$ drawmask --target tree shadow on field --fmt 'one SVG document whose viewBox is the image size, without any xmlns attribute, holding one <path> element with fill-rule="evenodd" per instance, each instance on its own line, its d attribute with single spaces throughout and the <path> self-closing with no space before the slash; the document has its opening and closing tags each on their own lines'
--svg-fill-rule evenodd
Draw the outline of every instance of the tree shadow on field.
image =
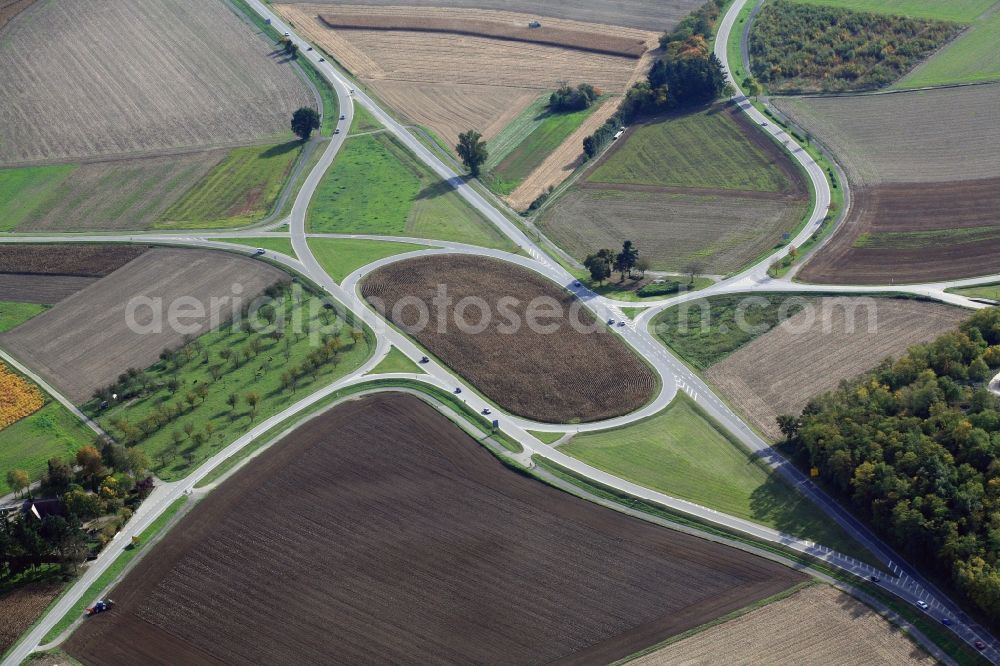
<svg viewBox="0 0 1000 666">
<path fill-rule="evenodd" d="M 281 156 L 298 148 L 303 143 L 298 140 L 293 140 L 288 142 L 269 147 L 269 148 L 261 153 L 260 157 L 266 159 Z"/>
<path fill-rule="evenodd" d="M 438 181 L 433 184 L 423 188 L 415 197 L 415 200 L 420 200 L 433 199 L 447 194 L 455 189 L 455 186 L 449 181 Z"/>
<path fill-rule="evenodd" d="M 815 541 L 824 545 L 829 545 L 826 530 L 822 529 L 822 524 L 817 522 L 817 518 L 822 519 L 818 508 L 814 508 L 807 498 L 800 495 L 785 483 L 776 474 L 770 473 L 764 484 L 751 492 L 750 503 L 751 515 L 754 520 L 770 525 L 782 532 L 798 537 Z M 747 464 L 760 464 L 751 461 Z"/>
</svg>

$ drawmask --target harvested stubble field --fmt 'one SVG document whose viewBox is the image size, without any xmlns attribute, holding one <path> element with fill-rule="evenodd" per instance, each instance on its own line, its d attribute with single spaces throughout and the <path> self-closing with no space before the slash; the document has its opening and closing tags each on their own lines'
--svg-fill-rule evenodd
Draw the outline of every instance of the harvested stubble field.
<svg viewBox="0 0 1000 666">
<path fill-rule="evenodd" d="M 663 666 L 681 664 L 705 664 L 795 666 L 805 663 L 815 666 L 897 666 L 912 664 L 932 665 L 938 663 L 897 628 L 858 600 L 831 587 L 815 585 L 729 621 L 710 628 L 629 662 L 630 666 Z"/>
<path fill-rule="evenodd" d="M 840 382 L 869 370 L 887 357 L 898 357 L 914 344 L 929 341 L 954 328 L 968 315 L 960 308 L 914 300 L 872 298 L 822 298 L 711 367 L 706 374 L 707 379 L 747 414 L 758 428 L 774 439 L 781 437 L 775 420 L 781 414 L 799 414 L 811 398 L 836 388 Z"/>
<path fill-rule="evenodd" d="M 619 246 L 623 238 L 634 239 L 643 256 L 650 258 L 653 270 L 680 271 L 693 260 L 702 263 L 705 272 L 723 274 L 735 271 L 780 242 L 783 233 L 795 227 L 802 219 L 803 202 L 791 202 L 784 197 L 724 194 L 701 191 L 648 191 L 615 187 L 608 189 L 585 186 L 573 188 L 545 213 L 539 225 L 550 239 L 573 256 L 581 260 L 598 248 Z"/>
<path fill-rule="evenodd" d="M 5 85 L 0 90 L 0 163 L 9 164 L 131 154 L 152 154 L 182 147 L 214 147 L 252 142 L 288 135 L 288 118 L 297 107 L 315 103 L 308 89 L 291 68 L 224 3 L 195 0 L 80 0 L 36 3 L 5 28 L 0 48 L 0 61 L 4 62 Z"/>
<path fill-rule="evenodd" d="M 670 116 L 633 127 L 587 170 L 585 176 L 539 218 L 539 225 L 554 242 L 580 260 L 598 248 L 617 246 L 623 238 L 631 238 L 656 270 L 682 271 L 692 261 L 702 263 L 705 272 L 724 273 L 735 271 L 779 243 L 783 234 L 797 228 L 807 209 L 807 187 L 799 171 L 788 160 L 781 150 L 743 117 L 737 109 L 715 106 L 695 112 Z"/>
<path fill-rule="evenodd" d="M 565 423 L 606 419 L 634 411 L 650 400 L 658 382 L 653 372 L 617 337 L 566 292 L 533 271 L 500 260 L 460 255 L 444 255 L 396 262 L 370 273 L 361 286 L 362 295 L 396 324 L 500 406 L 517 415 L 541 421 Z M 529 326 L 525 315 L 533 299 L 543 299 L 553 306 L 537 322 L 543 326 Z M 401 301 L 411 302 L 415 298 L 427 306 L 431 323 L 420 328 L 417 307 L 395 305 Z M 490 309 L 485 317 L 477 306 L 462 310 L 455 305 L 467 297 L 483 299 Z M 452 303 L 442 306 L 434 300 L 441 286 L 445 287 Z M 553 317 L 550 311 L 562 311 Z M 446 323 L 439 327 L 439 317 Z"/>
<path fill-rule="evenodd" d="M 704 3 L 699 0 L 621 0 L 611 3 L 601 0 L 590 0 L 558 3 L 535 0 L 368 0 L 365 4 L 374 7 L 446 8 L 452 11 L 462 9 L 501 10 L 525 14 L 542 21 L 544 25 L 550 23 L 552 18 L 592 23 L 623 26 L 646 30 L 661 31 L 669 30 L 692 11 Z M 310 5 L 328 11 L 334 6 L 339 12 L 345 0 L 286 0 L 287 4 Z"/>
<path fill-rule="evenodd" d="M 0 655 L 14 644 L 22 633 L 26 631 L 53 599 L 59 594 L 63 586 L 58 583 L 37 583 L 24 586 L 0 596 Z"/>
<path fill-rule="evenodd" d="M 71 400 L 83 404 L 96 388 L 108 385 L 129 367 L 145 368 L 156 362 L 163 348 L 178 346 L 187 334 L 194 335 L 207 331 L 211 322 L 224 323 L 231 315 L 235 288 L 239 284 L 239 297 L 246 303 L 270 284 L 287 278 L 286 274 L 261 262 L 230 254 L 210 251 L 153 249 L 104 278 L 67 298 L 51 309 L 0 337 L 0 345 L 33 369 Z M 132 331 L 127 320 L 127 306 L 136 298 L 162 299 L 162 318 L 158 327 L 152 307 L 139 307 L 134 314 L 135 324 L 153 330 L 149 333 Z M 170 326 L 168 310 L 182 297 L 197 299 L 203 310 L 201 316 L 190 316 L 191 309 L 185 304 L 179 321 L 183 326 Z"/>
<path fill-rule="evenodd" d="M 251 663 L 295 664 L 327 661 L 405 663 L 550 663 L 563 658 L 578 663 L 605 663 L 798 583 L 803 575 L 763 559 L 627 517 L 560 492 L 509 470 L 430 406 L 412 395 L 382 395 L 349 402 L 303 425 L 281 445 L 272 448 L 205 499 L 111 593 L 117 608 L 87 621 L 69 640 L 66 650 L 84 663 L 133 664 L 170 653 L 172 661 L 188 664 Z"/>
<path fill-rule="evenodd" d="M 1000 270 L 1000 239 L 989 230 L 1000 228 L 995 212 L 1000 204 L 1000 159 L 1000 127 L 994 110 L 1000 105 L 1000 84 L 914 92 L 825 98 L 775 98 L 777 107 L 831 148 L 847 172 L 854 194 L 851 212 L 843 229 L 806 264 L 798 276 L 804 280 L 827 283 L 858 283 L 920 282 L 990 273 Z M 976 243 L 968 236 L 969 229 L 978 229 Z"/>
<path fill-rule="evenodd" d="M 622 93 L 636 74 L 650 64 L 648 58 L 621 57 L 541 44 L 445 33 L 365 29 L 330 29 L 318 16 L 330 13 L 330 4 L 281 4 L 275 8 L 308 38 L 322 47 L 377 94 L 414 123 L 427 126 L 449 146 L 456 144 L 458 134 L 475 127 L 488 141 L 544 91 L 556 89 L 560 82 L 587 82 L 609 93 Z M 466 9 L 380 7 L 340 5 L 335 12 L 339 21 L 414 22 L 433 25 L 475 21 L 525 27 L 535 16 L 502 11 Z M 546 29 L 591 33 L 594 41 L 621 40 L 655 46 L 658 33 L 557 19 L 545 21 Z"/>
<path fill-rule="evenodd" d="M 143 254 L 149 247 L 133 245 L 66 244 L 2 244 L 0 248 L 0 273 L 14 273 L 40 275 L 61 275 L 83 277 L 102 277 L 108 275 Z"/>
<path fill-rule="evenodd" d="M 172 203 L 202 180 L 227 154 L 223 149 L 173 156 L 165 156 L 95 162 L 72 166 L 30 167 L 0 171 L 0 179 L 20 177 L 19 172 L 29 172 L 30 181 L 25 184 L 29 204 L 4 226 L 9 230 L 79 231 L 113 229 L 140 229 L 150 227 Z"/>
<path fill-rule="evenodd" d="M 519 23 L 457 17 L 442 20 L 420 16 L 365 14 L 345 14 L 328 11 L 319 15 L 320 20 L 329 27 L 335 29 L 385 30 L 426 32 L 489 38 L 510 41 L 546 45 L 618 56 L 638 58 L 647 50 L 647 40 L 581 30 L 555 27 L 544 25 L 533 28 L 523 21 Z"/>
</svg>

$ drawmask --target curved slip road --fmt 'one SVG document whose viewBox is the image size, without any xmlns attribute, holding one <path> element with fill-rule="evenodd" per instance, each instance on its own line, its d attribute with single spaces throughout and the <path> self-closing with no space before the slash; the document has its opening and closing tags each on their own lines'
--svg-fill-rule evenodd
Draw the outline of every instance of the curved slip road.
<svg viewBox="0 0 1000 666">
<path fill-rule="evenodd" d="M 335 87 L 348 128 L 356 100 L 385 125 L 396 137 L 525 252 L 531 259 L 503 252 L 422 239 L 418 243 L 441 249 L 421 250 L 389 259 L 439 252 L 467 252 L 510 260 L 542 273 L 581 298 L 600 319 L 624 319 L 620 307 L 647 307 L 635 321 L 616 331 L 655 367 L 663 382 L 663 389 L 653 404 L 626 417 L 595 424 L 561 426 L 534 423 L 500 414 L 501 427 L 525 448 L 518 459 L 529 464 L 531 455 L 539 454 L 597 482 L 726 527 L 815 556 L 858 576 L 880 575 L 883 587 L 908 602 L 924 599 L 939 616 L 952 618 L 954 631 L 968 642 L 980 636 L 991 645 L 986 654 L 996 663 L 998 657 L 991 638 L 968 621 L 948 599 L 897 564 L 891 551 L 863 526 L 776 453 L 647 331 L 646 322 L 659 311 L 679 303 L 714 294 L 762 291 L 826 291 L 830 289 L 769 279 L 766 268 L 788 251 L 783 249 L 737 276 L 705 290 L 652 304 L 611 301 L 575 284 L 573 276 L 553 261 L 497 209 L 362 92 L 351 93 L 351 83 L 315 52 L 259 0 L 247 0 L 252 8 L 280 31 L 291 33 L 300 50 Z M 684 390 L 725 427 L 809 497 L 885 564 L 891 575 L 813 543 L 641 487 L 591 467 L 540 442 L 525 430 L 575 432 L 585 428 L 596 430 L 633 422 L 668 405 L 677 390 Z M 360 376 L 374 367 L 393 345 L 415 361 L 424 354 L 408 337 L 391 328 L 362 302 L 356 291 L 357 279 L 380 262 L 357 271 L 339 286 L 323 271 L 307 246 L 306 213 L 312 195 L 347 135 L 343 132 L 334 137 L 297 196 L 289 222 L 291 241 L 298 260 L 268 251 L 267 256 L 315 281 L 378 333 L 377 351 L 359 371 L 334 383 L 262 423 L 215 456 L 183 481 L 160 486 L 158 496 L 126 526 L 122 543 L 128 541 L 213 468 L 274 425 L 291 418 L 342 387 L 371 380 Z M 224 243 L 222 237 L 287 236 L 250 229 L 237 232 L 204 233 L 18 237 L 16 242 L 49 241 L 117 240 L 189 245 L 254 253 L 252 248 Z M 810 220 L 792 242 L 798 245 L 816 230 L 829 208 L 829 192 L 821 168 L 779 128 L 768 125 L 764 129 L 785 145 L 809 173 L 817 194 Z M 477 411 L 487 404 L 464 382 L 434 360 L 422 367 L 427 374 L 416 378 L 446 391 L 463 386 L 463 400 Z M 107 549 L 60 601 L 58 609 L 68 610 L 118 554 L 117 548 Z M 22 641 L 3 663 L 16 664 L 33 649 L 62 613 L 52 612 Z M 747 0 L 737 0 L 721 22 L 716 46 L 726 43 L 736 17 Z M 943 283 L 909 287 L 937 298 L 945 298 Z M 741 94 L 734 99 L 760 125 L 768 123 Z M 881 289 L 858 286 L 839 290 L 870 293 Z M 955 302 L 970 307 L 969 300 L 956 296 Z M 316 237 L 366 237 L 322 235 Z M 726 64 L 724 49 L 719 58 Z"/>
</svg>

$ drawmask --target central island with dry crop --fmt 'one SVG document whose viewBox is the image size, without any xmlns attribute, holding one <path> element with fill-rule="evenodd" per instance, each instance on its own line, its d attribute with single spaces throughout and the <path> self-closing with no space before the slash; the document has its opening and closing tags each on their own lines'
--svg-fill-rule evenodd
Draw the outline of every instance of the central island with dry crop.
<svg viewBox="0 0 1000 666">
<path fill-rule="evenodd" d="M 114 611 L 87 619 L 66 644 L 67 651 L 85 664 L 135 664 L 168 661 L 180 664 L 307 664 L 336 663 L 485 664 L 608 663 L 799 583 L 803 574 L 751 554 L 657 526 L 596 505 L 509 470 L 431 406 L 410 394 L 383 394 L 349 402 L 309 421 L 205 498 L 109 595 L 116 601 Z"/>
<path fill-rule="evenodd" d="M 543 422 L 568 423 L 603 420 L 630 413 L 650 401 L 658 385 L 654 372 L 616 335 L 592 316 L 573 296 L 531 270 L 500 260 L 460 255 L 440 255 L 397 262 L 373 271 L 362 284 L 362 295 L 387 317 L 502 408 L 516 415 Z M 560 311 L 562 316 L 539 317 L 536 326 L 528 325 L 528 312 L 534 302 L 537 312 Z M 471 298 L 487 306 L 486 315 L 475 303 L 462 304 Z M 428 315 L 426 325 L 421 325 L 422 311 Z M 439 300 L 442 292 L 450 301 Z"/>
</svg>

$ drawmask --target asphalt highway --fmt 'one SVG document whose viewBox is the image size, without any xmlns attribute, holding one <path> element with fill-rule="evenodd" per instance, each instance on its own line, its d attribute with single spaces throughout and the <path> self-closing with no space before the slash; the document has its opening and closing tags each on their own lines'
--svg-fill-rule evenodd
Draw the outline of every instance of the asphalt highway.
<svg viewBox="0 0 1000 666">
<path fill-rule="evenodd" d="M 965 641 L 984 640 L 989 646 L 984 654 L 995 663 L 1000 663 L 994 640 L 960 611 L 954 603 L 920 577 L 874 535 L 770 447 L 699 378 L 670 353 L 647 329 L 654 316 L 669 306 L 713 294 L 783 291 L 793 292 L 830 291 L 829 287 L 769 279 L 766 269 L 788 249 L 781 250 L 746 271 L 700 292 L 685 294 L 650 305 L 633 320 L 623 316 L 621 307 L 644 307 L 636 303 L 608 300 L 575 283 L 574 276 L 547 256 L 522 230 L 352 83 L 317 51 L 306 51 L 307 44 L 260 0 L 248 0 L 250 7 L 300 46 L 300 57 L 309 58 L 335 89 L 344 119 L 297 195 L 289 219 L 267 225 L 269 229 L 288 222 L 288 234 L 251 229 L 235 232 L 62 235 L 17 236 L 5 239 L 13 242 L 118 240 L 217 248 L 253 254 L 253 248 L 225 242 L 224 238 L 267 236 L 290 237 L 296 258 L 268 251 L 266 257 L 310 278 L 377 333 L 377 351 L 361 369 L 309 396 L 262 423 L 211 458 L 184 480 L 158 487 L 116 539 L 2 663 L 19 664 L 113 561 L 122 547 L 221 462 L 271 428 L 290 419 L 342 387 L 369 381 L 373 376 L 362 377 L 394 346 L 415 361 L 425 354 L 410 338 L 385 323 L 358 295 L 357 284 L 368 272 L 394 261 L 436 253 L 466 253 L 508 260 L 536 271 L 578 296 L 600 320 L 627 321 L 627 325 L 613 329 L 657 371 L 663 388 L 650 403 L 632 414 L 596 423 L 565 425 L 541 424 L 503 413 L 434 358 L 421 366 L 426 375 L 401 374 L 451 392 L 460 387 L 462 399 L 476 412 L 491 408 L 502 430 L 525 448 L 517 458 L 530 466 L 532 455 L 540 455 L 591 480 L 720 526 L 817 557 L 860 578 L 879 577 L 881 587 L 909 603 L 925 601 L 936 620 L 950 619 L 951 629 Z M 817 544 L 633 484 L 578 461 L 539 441 L 527 431 L 578 432 L 626 425 L 657 413 L 671 402 L 678 391 L 684 391 L 724 427 L 806 495 L 881 561 L 879 569 Z M 390 237 L 395 241 L 411 242 L 426 248 L 380 260 L 357 270 L 339 285 L 322 269 L 309 247 L 305 213 L 318 185 L 345 140 L 354 114 L 354 104 L 361 104 L 399 140 L 510 239 L 525 255 L 448 242 Z M 816 230 L 829 209 L 830 193 L 821 167 L 785 133 L 753 108 L 743 95 L 734 99 L 747 114 L 786 147 L 808 173 L 817 198 L 809 220 L 791 243 L 798 246 Z M 996 280 L 991 276 L 973 280 L 890 287 L 852 286 L 835 290 L 846 292 L 908 291 L 969 307 L 983 306 L 943 291 L 950 287 Z M 736 0 L 719 25 L 716 52 L 726 66 L 725 46 L 736 17 L 747 0 Z M 341 237 L 385 239 L 389 237 L 314 234 L 318 237 Z"/>
</svg>

